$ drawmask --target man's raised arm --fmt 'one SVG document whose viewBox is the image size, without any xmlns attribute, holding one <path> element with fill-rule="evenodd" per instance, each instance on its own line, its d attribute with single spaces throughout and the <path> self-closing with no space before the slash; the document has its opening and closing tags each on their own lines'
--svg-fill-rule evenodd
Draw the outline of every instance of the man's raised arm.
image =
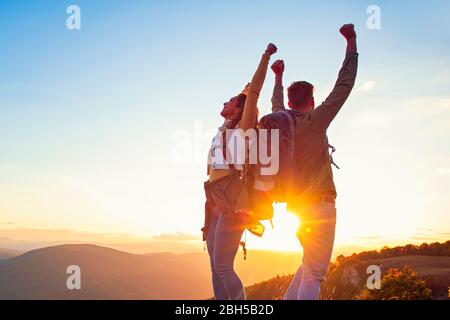
<svg viewBox="0 0 450 320">
<path fill-rule="evenodd" d="M 324 102 L 312 112 L 312 121 L 315 127 L 316 127 L 320 130 L 326 130 L 341 108 L 349 96 L 354 86 L 357 74 L 358 61 L 358 57 L 356 39 L 356 35 L 353 24 L 348 24 L 342 27 L 340 31 L 347 41 L 346 57 L 333 90 Z"/>
<path fill-rule="evenodd" d="M 275 83 L 273 91 L 272 100 L 271 98 L 272 106 L 272 112 L 277 112 L 285 110 L 284 101 L 283 75 L 285 67 L 283 60 L 276 60 L 271 67 L 275 75 Z"/>
</svg>

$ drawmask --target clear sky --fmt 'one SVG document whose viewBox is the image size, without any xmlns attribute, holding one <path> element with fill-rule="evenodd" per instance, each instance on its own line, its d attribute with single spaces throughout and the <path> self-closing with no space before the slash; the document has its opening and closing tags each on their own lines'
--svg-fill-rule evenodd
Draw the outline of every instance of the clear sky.
<svg viewBox="0 0 450 320">
<path fill-rule="evenodd" d="M 20 228 L 67 228 L 95 232 L 124 233 L 144 236 L 180 232 L 197 234 L 203 221 L 203 212 L 206 151 L 215 129 L 222 123 L 219 114 L 222 103 L 238 92 L 250 78 L 268 41 L 280 47 L 276 58 L 284 58 L 286 65 L 285 81 L 308 80 L 316 86 L 316 102 L 322 101 L 330 91 L 344 56 L 345 43 L 337 31 L 342 24 L 352 22 L 357 28 L 360 56 L 360 67 L 356 88 L 329 131 L 330 142 L 338 148 L 335 159 L 342 169 L 334 173 L 338 192 L 338 243 L 370 245 L 378 241 L 402 242 L 450 238 L 450 26 L 450 3 L 446 1 L 349 1 L 217 1 L 52 1 L 0 0 L 0 224 Z M 284 248 L 281 240 L 269 240 L 283 235 L 292 225 L 279 208 L 277 220 L 279 228 L 269 232 L 266 240 L 252 242 L 262 247 Z M 370 30 L 366 27 L 367 7 L 373 3 L 381 8 L 381 30 Z M 81 30 L 68 30 L 66 9 L 71 3 L 81 7 Z M 259 106 L 261 114 L 269 112 L 273 77 L 269 72 Z M 286 246 L 295 246 L 295 239 L 290 237 Z M 180 144 L 180 133 L 188 138 Z"/>
</svg>

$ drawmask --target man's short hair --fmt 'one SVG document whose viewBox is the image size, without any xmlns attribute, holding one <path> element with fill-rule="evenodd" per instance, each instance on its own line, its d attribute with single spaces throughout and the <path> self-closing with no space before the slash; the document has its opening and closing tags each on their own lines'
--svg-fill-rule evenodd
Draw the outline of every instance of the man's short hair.
<svg viewBox="0 0 450 320">
<path fill-rule="evenodd" d="M 304 81 L 298 81 L 292 83 L 290 87 L 289 85 L 288 92 L 288 97 L 289 101 L 293 107 L 298 106 L 302 106 L 306 104 L 311 97 L 313 97 L 314 86 L 308 82 Z"/>
</svg>

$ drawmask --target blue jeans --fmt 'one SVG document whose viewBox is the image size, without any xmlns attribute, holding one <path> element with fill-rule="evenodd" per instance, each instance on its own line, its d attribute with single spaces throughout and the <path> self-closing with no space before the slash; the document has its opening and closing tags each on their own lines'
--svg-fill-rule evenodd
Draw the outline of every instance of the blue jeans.
<svg viewBox="0 0 450 320">
<path fill-rule="evenodd" d="M 243 284 L 234 270 L 234 260 L 240 245 L 240 241 L 244 230 L 244 228 L 231 219 L 226 217 L 226 215 L 220 213 L 218 214 L 212 214 L 210 218 L 206 239 L 212 274 L 212 279 L 214 294 L 216 300 L 246 300 Z"/>
<path fill-rule="evenodd" d="M 302 263 L 295 275 L 284 297 L 285 300 L 318 300 L 319 298 L 321 284 L 324 279 L 328 269 L 331 258 L 334 243 L 336 219 L 336 208 L 334 203 L 322 202 L 301 213 L 301 224 L 299 229 L 297 235 L 303 248 L 303 254 Z"/>
</svg>

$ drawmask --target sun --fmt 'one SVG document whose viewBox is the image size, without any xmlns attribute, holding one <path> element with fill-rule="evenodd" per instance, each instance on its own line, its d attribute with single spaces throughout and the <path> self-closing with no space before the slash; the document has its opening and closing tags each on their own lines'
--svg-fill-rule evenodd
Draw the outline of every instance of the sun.
<svg viewBox="0 0 450 320">
<path fill-rule="evenodd" d="M 274 216 L 272 220 L 273 226 L 268 222 L 263 222 L 266 228 L 263 237 L 261 238 L 252 237 L 249 242 L 250 246 L 256 249 L 264 250 L 287 251 L 299 251 L 300 247 L 296 234 L 300 224 L 300 221 L 298 217 L 292 213 L 288 212 L 286 208 L 286 204 L 274 204 Z"/>
</svg>

